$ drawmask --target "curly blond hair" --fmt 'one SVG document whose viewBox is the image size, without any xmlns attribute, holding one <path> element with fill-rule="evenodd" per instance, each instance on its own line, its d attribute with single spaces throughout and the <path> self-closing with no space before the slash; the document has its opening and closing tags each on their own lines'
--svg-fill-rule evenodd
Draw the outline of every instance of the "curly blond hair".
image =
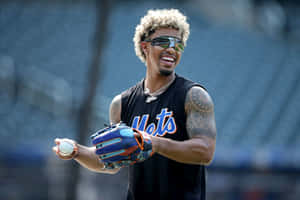
<svg viewBox="0 0 300 200">
<path fill-rule="evenodd" d="M 142 41 L 148 37 L 153 33 L 159 28 L 163 28 L 168 27 L 176 29 L 180 31 L 181 33 L 183 44 L 186 46 L 186 42 L 190 34 L 189 25 L 187 22 L 187 18 L 180 11 L 176 9 L 158 9 L 156 10 L 149 10 L 146 15 L 142 18 L 141 19 L 140 24 L 136 26 L 136 29 L 133 41 L 134 42 L 136 55 L 140 58 L 142 62 L 145 62 L 145 56 L 144 52 L 143 52 L 140 44 L 141 42 Z"/>
</svg>

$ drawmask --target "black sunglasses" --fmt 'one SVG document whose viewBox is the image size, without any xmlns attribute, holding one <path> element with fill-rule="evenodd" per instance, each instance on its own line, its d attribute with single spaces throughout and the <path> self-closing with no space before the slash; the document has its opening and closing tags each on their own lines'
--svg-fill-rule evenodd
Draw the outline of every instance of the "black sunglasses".
<svg viewBox="0 0 300 200">
<path fill-rule="evenodd" d="M 151 42 L 151 45 L 154 46 L 159 46 L 166 49 L 167 48 L 173 47 L 176 51 L 182 52 L 184 51 L 184 47 L 183 42 L 179 39 L 175 37 L 169 36 L 162 36 L 155 38 L 151 40 L 152 39 L 147 39 L 143 41 L 150 42 Z"/>
</svg>

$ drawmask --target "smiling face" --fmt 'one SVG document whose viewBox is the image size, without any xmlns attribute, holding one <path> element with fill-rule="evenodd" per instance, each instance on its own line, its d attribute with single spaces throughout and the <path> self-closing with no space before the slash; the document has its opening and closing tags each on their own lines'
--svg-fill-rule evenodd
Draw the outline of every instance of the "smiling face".
<svg viewBox="0 0 300 200">
<path fill-rule="evenodd" d="M 151 42 L 143 42 L 141 43 L 146 59 L 147 71 L 151 73 L 160 74 L 158 75 L 167 76 L 173 74 L 175 68 L 178 64 L 180 60 L 181 56 L 181 52 L 180 51 L 176 51 L 173 47 L 165 48 L 158 46 L 153 46 L 152 47 Z M 181 35 L 179 31 L 175 29 L 171 28 L 159 28 L 148 38 L 151 40 L 158 37 L 165 36 L 169 36 L 181 39 Z"/>
</svg>

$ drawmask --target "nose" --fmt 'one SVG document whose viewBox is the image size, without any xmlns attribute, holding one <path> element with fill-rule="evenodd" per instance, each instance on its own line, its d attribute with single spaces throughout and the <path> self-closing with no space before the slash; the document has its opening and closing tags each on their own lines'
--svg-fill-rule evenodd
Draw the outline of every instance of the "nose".
<svg viewBox="0 0 300 200">
<path fill-rule="evenodd" d="M 171 46 L 173 47 L 169 47 L 166 49 L 167 53 L 174 55 L 176 54 L 175 46 Z"/>
</svg>

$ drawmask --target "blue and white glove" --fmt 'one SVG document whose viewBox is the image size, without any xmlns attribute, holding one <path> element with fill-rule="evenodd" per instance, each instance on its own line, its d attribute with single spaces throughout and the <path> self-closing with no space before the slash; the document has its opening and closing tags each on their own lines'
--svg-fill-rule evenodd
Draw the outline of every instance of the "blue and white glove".
<svg viewBox="0 0 300 200">
<path fill-rule="evenodd" d="M 153 155 L 152 142 L 150 136 L 146 133 L 137 130 L 133 128 L 129 127 L 122 123 L 118 123 L 107 127 L 98 131 L 94 134 L 91 137 L 93 145 L 96 147 L 96 153 L 104 164 L 106 168 L 112 169 L 126 166 L 131 165 L 135 163 L 144 161 Z"/>
</svg>

